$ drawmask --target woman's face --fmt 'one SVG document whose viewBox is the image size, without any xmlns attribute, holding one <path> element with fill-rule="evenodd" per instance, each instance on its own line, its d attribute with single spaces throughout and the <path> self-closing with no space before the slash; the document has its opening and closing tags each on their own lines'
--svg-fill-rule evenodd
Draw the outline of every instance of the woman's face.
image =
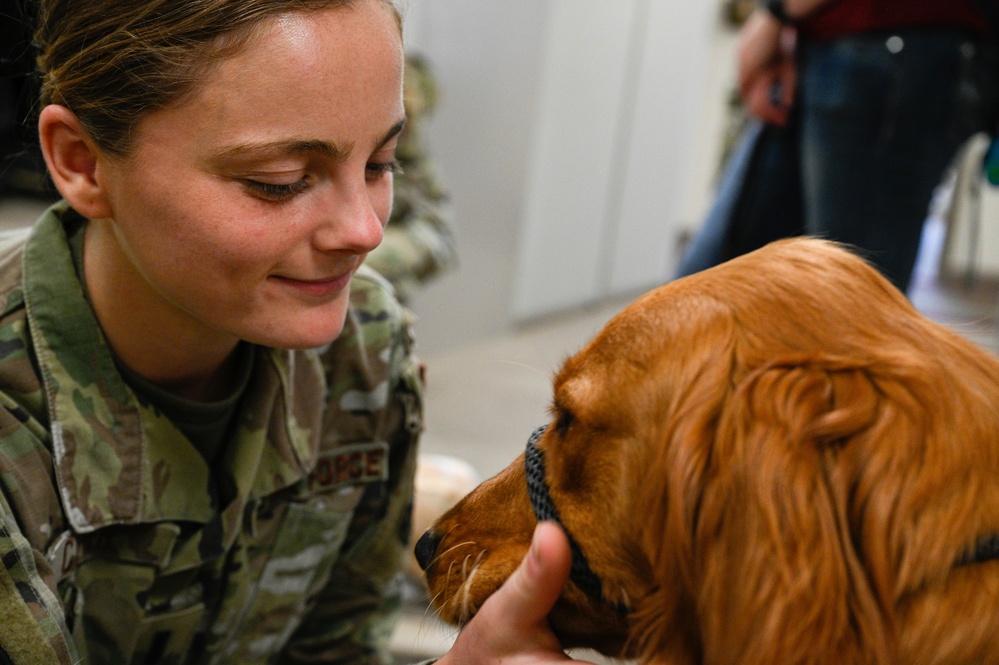
<svg viewBox="0 0 999 665">
<path fill-rule="evenodd" d="M 162 323 L 192 335 L 221 335 L 286 349 L 325 345 L 341 332 L 348 301 L 349 280 L 368 252 L 379 244 L 391 205 L 395 143 L 404 117 L 401 94 L 403 57 L 398 25 L 382 2 L 363 0 L 352 8 L 287 14 L 263 24 L 243 52 L 218 64 L 189 99 L 148 116 L 139 125 L 133 155 L 121 162 L 100 160 L 97 173 L 108 193 L 115 250 L 122 265 L 115 288 L 139 289 L 153 316 L 173 319 Z"/>
</svg>

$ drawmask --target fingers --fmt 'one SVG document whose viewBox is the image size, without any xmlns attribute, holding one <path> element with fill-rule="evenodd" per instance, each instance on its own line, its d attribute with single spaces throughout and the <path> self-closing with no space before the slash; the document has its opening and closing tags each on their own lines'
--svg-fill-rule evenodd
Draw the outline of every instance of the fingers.
<svg viewBox="0 0 999 665">
<path fill-rule="evenodd" d="M 794 56 L 796 45 L 796 31 L 792 28 L 785 28 L 764 9 L 754 13 L 740 31 L 738 50 L 738 85 L 746 110 L 752 115 L 772 124 L 785 125 L 794 100 L 797 72 Z"/>
<path fill-rule="evenodd" d="M 786 124 L 791 110 L 794 104 L 797 81 L 797 69 L 793 60 L 784 60 L 764 75 L 760 76 L 749 85 L 744 93 L 743 102 L 748 113 L 769 123 L 779 125 Z"/>
<path fill-rule="evenodd" d="M 781 26 L 767 11 L 759 10 L 751 15 L 739 32 L 737 52 L 738 86 L 745 97 L 747 87 L 776 61 L 780 53 L 781 37 Z"/>
<path fill-rule="evenodd" d="M 785 94 L 778 80 L 772 77 L 760 77 L 747 86 L 743 93 L 743 103 L 748 113 L 768 123 L 779 125 L 784 125 L 787 121 L 789 106 L 784 103 Z"/>
</svg>

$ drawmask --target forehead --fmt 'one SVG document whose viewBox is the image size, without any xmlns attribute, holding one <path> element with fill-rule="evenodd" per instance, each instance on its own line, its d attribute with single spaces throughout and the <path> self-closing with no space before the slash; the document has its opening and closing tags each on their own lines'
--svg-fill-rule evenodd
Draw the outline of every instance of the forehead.
<svg viewBox="0 0 999 665">
<path fill-rule="evenodd" d="M 221 61 L 209 75 L 202 90 L 209 93 L 216 91 L 219 98 L 238 93 L 251 98 L 273 92 L 291 96 L 282 99 L 312 98 L 318 104 L 328 96 L 321 93 L 325 90 L 335 90 L 338 97 L 348 94 L 368 98 L 386 90 L 401 94 L 403 60 L 401 39 L 395 21 L 381 2 L 366 0 L 350 7 L 281 14 L 261 24 L 243 50 L 234 56 Z"/>
<path fill-rule="evenodd" d="M 554 381 L 554 399 L 556 408 L 570 411 L 578 418 L 599 426 L 614 427 L 625 426 L 634 416 L 634 411 L 651 407 L 668 383 L 663 366 L 680 362 L 685 350 L 676 346 L 675 316 L 670 304 L 671 299 L 665 289 L 660 288 L 636 300 L 610 320 L 598 334 L 579 352 L 564 362 Z"/>
<path fill-rule="evenodd" d="M 149 134 L 173 134 L 177 146 L 187 134 L 200 150 L 240 143 L 258 143 L 289 139 L 321 139 L 339 143 L 368 143 L 382 138 L 387 130 L 402 118 L 402 44 L 397 22 L 382 1 L 366 0 L 345 8 L 290 12 L 263 21 L 240 51 L 214 64 L 190 96 L 170 108 L 151 114 L 139 129 L 150 129 Z"/>
<path fill-rule="evenodd" d="M 263 20 L 253 30 L 244 48 L 237 52 L 235 59 L 241 58 L 247 65 L 262 64 L 293 66 L 303 73 L 325 75 L 332 69 L 339 69 L 338 63 L 346 54 L 375 55 L 387 49 L 401 60 L 402 40 L 398 20 L 386 3 L 380 0 L 362 0 L 344 6 L 284 12 Z"/>
</svg>

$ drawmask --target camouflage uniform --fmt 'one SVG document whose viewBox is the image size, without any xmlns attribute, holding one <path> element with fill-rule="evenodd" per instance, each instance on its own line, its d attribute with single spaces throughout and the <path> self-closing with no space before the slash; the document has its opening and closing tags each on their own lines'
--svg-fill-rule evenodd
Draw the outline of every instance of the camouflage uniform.
<svg viewBox="0 0 999 665">
<path fill-rule="evenodd" d="M 447 193 L 439 187 L 433 167 L 424 146 L 425 122 L 433 112 L 437 99 L 436 83 L 426 62 L 417 55 L 407 54 L 404 82 L 404 102 L 408 122 L 400 137 L 395 155 L 403 171 L 395 177 L 392 212 L 381 244 L 369 254 L 366 262 L 393 284 L 400 299 L 407 303 L 422 284 L 440 273 L 453 267 L 456 262 L 456 248 L 451 226 L 451 209 Z"/>
<path fill-rule="evenodd" d="M 393 590 L 408 532 L 417 437 L 421 427 L 421 383 L 404 314 L 384 281 L 363 267 L 352 283 L 351 306 L 343 333 L 327 348 L 305 352 L 257 348 L 253 373 L 225 447 L 212 468 L 171 422 L 137 397 L 122 380 L 75 274 L 64 226 L 76 214 L 58 203 L 31 230 L 0 236 L 0 530 L 0 662 L 36 665 L 46 663 L 380 663 L 398 600 Z"/>
</svg>

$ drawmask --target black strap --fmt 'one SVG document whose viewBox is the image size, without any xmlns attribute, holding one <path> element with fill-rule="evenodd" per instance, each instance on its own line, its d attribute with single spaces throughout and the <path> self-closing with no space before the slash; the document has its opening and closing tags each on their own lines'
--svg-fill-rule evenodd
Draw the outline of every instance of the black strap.
<svg viewBox="0 0 999 665">
<path fill-rule="evenodd" d="M 960 557 L 955 564 L 957 567 L 999 559 L 999 535 L 992 535 L 980 539 L 976 544 L 974 549 Z"/>
<path fill-rule="evenodd" d="M 546 479 L 543 453 L 536 445 L 548 426 L 541 426 L 532 433 L 527 444 L 525 461 L 528 491 L 533 509 L 538 521 L 554 521 L 561 525 L 568 539 L 572 556 L 570 578 L 579 588 L 592 597 L 600 599 L 604 603 L 612 606 L 621 614 L 625 615 L 629 613 L 628 607 L 619 604 L 615 605 L 608 602 L 603 595 L 601 580 L 591 569 L 584 553 L 562 522 L 548 490 Z"/>
</svg>

